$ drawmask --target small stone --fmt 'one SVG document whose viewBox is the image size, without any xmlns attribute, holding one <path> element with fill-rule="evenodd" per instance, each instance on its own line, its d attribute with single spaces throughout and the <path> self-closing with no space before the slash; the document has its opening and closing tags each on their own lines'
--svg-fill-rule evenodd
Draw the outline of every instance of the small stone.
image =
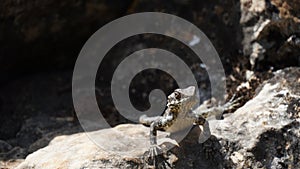
<svg viewBox="0 0 300 169">
<path fill-rule="evenodd" d="M 244 156 L 238 152 L 233 152 L 233 153 L 230 157 L 233 163 L 237 164 L 244 160 Z"/>
</svg>

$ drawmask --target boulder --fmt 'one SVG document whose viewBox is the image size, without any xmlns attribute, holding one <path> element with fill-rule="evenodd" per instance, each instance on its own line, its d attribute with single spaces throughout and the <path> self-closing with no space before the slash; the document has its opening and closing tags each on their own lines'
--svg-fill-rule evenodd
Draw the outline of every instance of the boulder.
<svg viewBox="0 0 300 169">
<path fill-rule="evenodd" d="M 128 124 L 123 125 L 120 125 L 113 128 L 90 132 L 89 135 L 82 133 L 75 134 L 68 136 L 60 136 L 55 138 L 48 146 L 37 151 L 27 157 L 24 163 L 23 162 L 17 169 L 37 168 L 49 169 L 58 168 L 68 168 L 72 169 L 79 168 L 137 168 L 143 164 L 140 158 L 150 145 L 149 142 L 149 128 L 140 125 Z M 159 132 L 160 137 L 163 132 Z M 99 145 L 95 144 L 95 140 Z M 144 140 L 148 137 L 147 141 Z"/>
<path fill-rule="evenodd" d="M 255 97 L 247 102 L 244 106 L 240 108 L 232 114 L 227 116 L 221 121 L 212 121 L 210 122 L 212 134 L 223 142 L 223 150 L 224 148 L 226 158 L 230 159 L 233 164 L 229 168 L 258 168 L 262 167 L 267 168 L 300 168 L 300 141 L 300 91 L 300 68 L 286 68 L 286 69 L 275 72 L 273 78 L 264 82 L 256 91 Z M 227 145 L 229 149 L 225 149 Z"/>
</svg>

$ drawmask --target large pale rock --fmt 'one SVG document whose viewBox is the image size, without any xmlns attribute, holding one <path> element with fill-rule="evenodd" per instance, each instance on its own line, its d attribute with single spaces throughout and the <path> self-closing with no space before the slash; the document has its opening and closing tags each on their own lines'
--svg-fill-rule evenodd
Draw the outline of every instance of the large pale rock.
<svg viewBox="0 0 300 169">
<path fill-rule="evenodd" d="M 89 137 L 84 133 L 80 133 L 67 136 L 60 136 L 51 141 L 49 145 L 27 156 L 24 162 L 19 165 L 16 169 L 51 169 L 55 168 L 70 169 L 79 169 L 83 168 L 87 169 L 104 168 L 144 168 L 146 167 L 143 161 L 143 155 L 150 148 L 149 139 L 149 128 L 142 125 L 132 124 L 123 124 L 109 129 L 105 129 L 88 133 L 90 137 Z M 203 145 L 197 143 L 199 132 L 199 128 L 195 128 L 191 132 L 180 144 L 180 148 L 176 146 L 176 141 L 167 137 L 168 133 L 164 132 L 158 132 L 158 144 L 173 147 L 168 156 L 168 161 L 176 168 L 182 168 L 186 167 L 193 168 L 211 168 L 216 169 L 222 167 L 225 162 L 221 153 L 218 151 L 221 147 L 217 140 L 213 138 L 209 140 Z M 213 162 L 218 160 L 218 163 Z"/>
<path fill-rule="evenodd" d="M 60 136 L 55 138 L 48 146 L 37 151 L 26 158 L 25 162 L 20 165 L 17 169 L 25 169 L 29 168 L 34 169 L 40 169 L 67 168 L 71 169 L 80 168 L 123 168 L 142 167 L 140 158 L 150 145 L 149 144 L 149 128 L 140 125 L 126 124 L 124 125 L 120 125 L 114 128 L 106 129 L 88 133 L 90 137 L 84 133 L 80 133 L 68 136 Z M 159 137 L 164 137 L 167 133 L 159 132 Z"/>
</svg>

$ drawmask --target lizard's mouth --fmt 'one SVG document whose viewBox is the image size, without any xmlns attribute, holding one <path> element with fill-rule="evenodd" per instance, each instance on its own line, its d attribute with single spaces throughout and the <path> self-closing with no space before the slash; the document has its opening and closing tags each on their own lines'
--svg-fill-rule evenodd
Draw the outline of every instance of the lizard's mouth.
<svg viewBox="0 0 300 169">
<path fill-rule="evenodd" d="M 167 103 L 167 107 L 172 108 L 176 108 L 180 107 L 181 103 L 180 105 L 180 102 L 170 102 L 172 103 Z"/>
<path fill-rule="evenodd" d="M 175 99 L 170 99 L 172 98 L 168 99 L 167 104 L 168 108 L 170 106 L 175 106 L 180 104 L 180 101 L 179 101 Z"/>
<path fill-rule="evenodd" d="M 168 103 L 167 106 L 167 107 L 171 107 L 175 105 L 175 104 Z"/>
</svg>

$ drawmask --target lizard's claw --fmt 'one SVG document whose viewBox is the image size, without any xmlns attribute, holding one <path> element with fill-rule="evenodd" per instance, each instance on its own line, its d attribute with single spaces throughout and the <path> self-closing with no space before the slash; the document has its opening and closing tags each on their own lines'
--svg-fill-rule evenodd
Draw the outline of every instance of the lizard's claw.
<svg viewBox="0 0 300 169">
<path fill-rule="evenodd" d="M 165 158 L 163 154 L 163 152 L 161 148 L 157 145 L 154 145 L 150 147 L 149 151 L 147 151 L 144 155 L 144 160 L 147 165 L 148 165 L 147 168 L 155 168 L 164 169 L 171 168 L 169 163 L 168 162 Z"/>
<path fill-rule="evenodd" d="M 243 98 L 241 97 L 235 99 L 235 95 L 236 97 L 235 93 L 230 100 L 225 104 L 223 105 L 225 106 L 223 106 L 225 110 L 230 110 L 235 108 L 240 105 L 239 101 Z"/>
</svg>

